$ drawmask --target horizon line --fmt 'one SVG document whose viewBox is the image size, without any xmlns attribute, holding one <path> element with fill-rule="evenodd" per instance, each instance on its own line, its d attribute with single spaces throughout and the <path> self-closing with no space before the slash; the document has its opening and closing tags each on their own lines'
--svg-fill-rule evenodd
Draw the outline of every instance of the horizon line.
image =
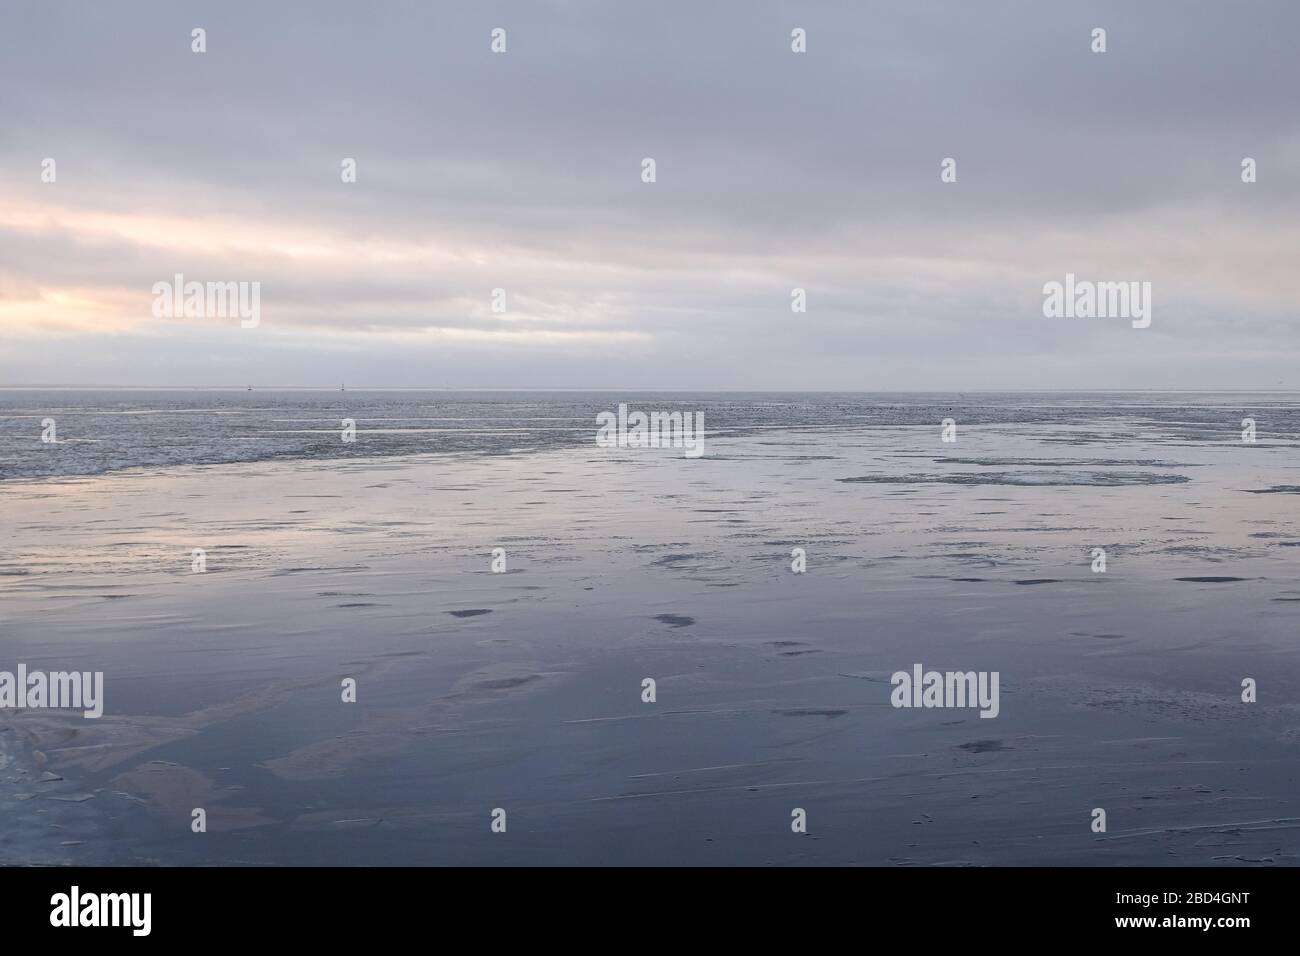
<svg viewBox="0 0 1300 956">
<path fill-rule="evenodd" d="M 639 392 L 740 394 L 747 393 L 787 394 L 798 393 L 859 394 L 1072 393 L 1186 393 L 1231 392 L 1281 393 L 1300 392 L 1300 386 L 1208 386 L 1188 387 L 1114 386 L 1102 388 L 1052 387 L 861 389 L 824 387 L 727 387 L 723 388 L 620 386 L 565 387 L 547 386 L 387 386 L 363 385 L 336 388 L 330 385 L 124 385 L 91 384 L 42 384 L 0 385 L 0 391 L 248 391 L 343 391 L 371 392 L 380 391 L 502 392 Z"/>
</svg>

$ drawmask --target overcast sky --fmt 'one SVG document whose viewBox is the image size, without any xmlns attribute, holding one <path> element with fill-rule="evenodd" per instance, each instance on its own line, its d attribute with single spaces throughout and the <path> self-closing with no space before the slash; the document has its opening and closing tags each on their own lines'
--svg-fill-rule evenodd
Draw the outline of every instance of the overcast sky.
<svg viewBox="0 0 1300 956">
<path fill-rule="evenodd" d="M 1293 2 L 774 2 L 525 1 L 159 2 L 6 0 L 0 10 L 0 384 L 274 385 L 925 389 L 1300 386 L 1300 4 Z M 1043 317 L 1043 285 L 1070 272 L 1086 280 L 1152 282 L 1152 323 Z M 188 280 L 261 282 L 260 326 L 245 330 L 235 318 L 155 318 L 152 285 L 179 272 Z M 1241 182 L 1242 158 L 1258 161 L 1258 183 Z M 957 159 L 957 183 L 939 181 L 944 157 Z M 192 28 L 207 30 L 207 53 L 191 53 Z M 341 182 L 343 158 L 357 159 L 358 182 Z M 794 287 L 807 289 L 807 313 L 790 311 Z M 1092 53 L 1092 28 L 1106 28 L 1107 53 Z M 807 53 L 791 52 L 793 28 L 807 30 Z M 641 182 L 642 158 L 656 159 L 657 182 Z M 506 30 L 506 54 L 489 49 L 495 27 Z M 493 288 L 506 290 L 506 312 L 491 311 Z M 56 182 L 41 182 L 45 157 L 56 160 Z"/>
</svg>

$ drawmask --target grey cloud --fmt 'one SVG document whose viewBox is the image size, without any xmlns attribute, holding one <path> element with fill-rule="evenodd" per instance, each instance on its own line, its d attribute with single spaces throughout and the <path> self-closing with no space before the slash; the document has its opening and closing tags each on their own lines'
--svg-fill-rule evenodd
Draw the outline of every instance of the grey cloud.
<svg viewBox="0 0 1300 956">
<path fill-rule="evenodd" d="M 1284 268 L 1298 249 L 1300 135 L 1292 97 L 1300 74 L 1291 46 L 1300 12 L 1292 2 L 1004 3 L 301 3 L 23 2 L 11 3 L 0 39 L 0 190 L 23 203 L 185 218 L 200 236 L 210 216 L 290 226 L 336 243 L 438 243 L 466 260 L 376 269 L 365 260 L 319 268 L 272 254 L 170 252 L 120 237 L 0 228 L 0 297 L 52 284 L 140 290 L 177 269 L 261 280 L 284 320 L 262 346 L 215 335 L 192 357 L 190 332 L 135 329 L 112 340 L 63 338 L 60 359 L 90 374 L 161 374 L 140 356 L 167 353 L 177 370 L 285 368 L 283 351 L 297 349 L 294 374 L 331 381 L 355 369 L 416 383 L 420 374 L 456 376 L 450 384 L 739 386 L 960 387 L 1040 384 L 1046 368 L 1065 386 L 1243 384 L 1293 375 L 1298 295 Z M 538 327 L 638 333 L 638 359 L 592 363 L 589 344 L 418 344 L 374 341 L 326 349 L 309 333 L 434 327 L 507 333 L 515 327 L 469 306 L 498 285 L 535 310 Z M 1040 317 L 1040 285 L 1068 271 L 1157 281 L 1160 313 L 1142 342 L 1107 325 L 1053 325 Z M 4 381 L 59 379 L 55 361 L 7 351 L 0 359 Z M 362 182 L 343 188 L 337 166 L 344 155 L 358 158 Z M 39 183 L 36 164 L 49 154 L 61 163 L 57 187 Z M 1260 161 L 1260 183 L 1243 188 L 1237 166 L 1246 154 Z M 810 313 L 790 315 L 790 286 L 809 288 Z M 637 179 L 642 156 L 656 157 L 660 180 L 651 188 Z M 488 54 L 488 31 L 505 26 L 511 52 Z M 938 184 L 942 157 L 958 158 L 958 184 Z M 788 52 L 791 27 L 808 29 L 809 54 Z M 1108 29 L 1109 53 L 1088 52 L 1091 27 Z M 189 29 L 207 28 L 209 53 L 189 53 Z M 909 358 L 927 373 L 920 382 L 897 366 Z"/>
</svg>

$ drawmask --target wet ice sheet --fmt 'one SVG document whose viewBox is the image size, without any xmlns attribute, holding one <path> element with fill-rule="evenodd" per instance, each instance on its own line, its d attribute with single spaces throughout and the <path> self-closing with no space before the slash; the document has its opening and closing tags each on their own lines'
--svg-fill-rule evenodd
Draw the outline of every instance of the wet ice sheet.
<svg viewBox="0 0 1300 956">
<path fill-rule="evenodd" d="M 21 843 L 7 845 L 7 860 L 328 863 L 1296 863 L 1298 524 L 1285 496 L 1251 492 L 1298 483 L 1293 449 L 1185 440 L 1181 423 L 1155 441 L 1002 424 L 962 427 L 957 446 L 939 443 L 937 427 L 711 435 L 707 456 L 580 447 L 517 456 L 414 456 L 344 462 L 266 462 L 6 484 L 0 490 L 8 547 L 0 558 L 4 661 L 105 671 L 107 715 L 97 723 L 47 713 L 4 714 L 21 746 L 1 774 L 4 800 L 33 788 L 7 777 L 37 760 L 79 797 L 73 804 L 39 793 L 20 802 L 44 812 Z M 888 675 L 915 664 L 1002 672 L 1001 713 L 892 709 Z M 1051 482 L 1051 475 L 1122 473 L 1150 477 L 1116 484 Z M 189 833 L 189 810 L 202 804 L 210 822 L 204 839 Z M 1030 475 L 1024 482 L 945 480 L 980 473 Z M 1260 703 L 1240 703 L 1240 678 L 1260 680 Z M 793 806 L 808 810 L 809 835 L 788 830 Z M 1089 831 L 1092 807 L 1106 807 L 1110 832 Z M 506 548 L 509 574 L 488 571 L 493 547 Z M 190 574 L 190 549 L 207 549 L 207 574 Z M 808 573 L 790 573 L 791 548 L 807 549 Z M 1092 547 L 1108 551 L 1108 573 L 1090 572 Z M 507 836 L 488 826 L 495 807 L 510 813 Z M 342 704 L 338 682 L 359 682 L 357 704 Z M 641 703 L 641 679 L 655 677 L 659 700 Z"/>
</svg>

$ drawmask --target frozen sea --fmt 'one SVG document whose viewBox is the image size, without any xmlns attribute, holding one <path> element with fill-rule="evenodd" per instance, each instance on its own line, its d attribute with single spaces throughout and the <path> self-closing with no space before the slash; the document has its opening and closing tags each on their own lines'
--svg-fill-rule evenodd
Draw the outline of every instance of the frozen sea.
<svg viewBox="0 0 1300 956">
<path fill-rule="evenodd" d="M 0 669 L 103 671 L 106 715 L 94 721 L 64 711 L 0 709 L 0 862 L 52 864 L 1290 865 L 1300 860 L 1300 401 L 1297 393 L 811 394 L 760 393 L 104 391 L 0 390 Z M 643 411 L 703 411 L 706 453 L 595 446 L 596 415 L 623 402 Z M 1001 701 L 994 720 L 969 708 L 893 708 L 890 674 L 925 669 L 999 672 Z M 206 810 L 207 833 L 191 832 L 193 809 Z M 807 833 L 791 832 L 794 809 L 806 811 Z M 356 422 L 356 442 L 341 441 L 343 419 Z M 342 701 L 343 680 L 356 681 L 356 703 Z M 491 831 L 495 809 L 506 811 L 506 833 Z M 942 420 L 956 422 L 956 441 L 942 441 Z"/>
</svg>

